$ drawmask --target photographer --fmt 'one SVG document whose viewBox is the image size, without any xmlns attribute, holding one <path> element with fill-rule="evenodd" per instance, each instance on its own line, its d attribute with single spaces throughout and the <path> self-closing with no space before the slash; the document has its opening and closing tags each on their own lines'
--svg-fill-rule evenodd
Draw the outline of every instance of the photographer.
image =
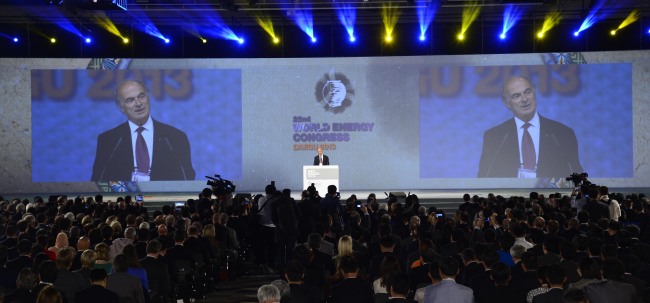
<svg viewBox="0 0 650 303">
<path fill-rule="evenodd" d="M 272 274 L 273 270 L 270 266 L 272 265 L 275 259 L 275 241 L 276 225 L 272 222 L 273 210 L 272 206 L 277 196 L 275 196 L 276 189 L 274 180 L 265 189 L 265 195 L 259 199 L 257 208 L 259 221 L 257 223 L 256 244 L 256 250 L 255 262 L 259 267 L 261 273 Z"/>
</svg>

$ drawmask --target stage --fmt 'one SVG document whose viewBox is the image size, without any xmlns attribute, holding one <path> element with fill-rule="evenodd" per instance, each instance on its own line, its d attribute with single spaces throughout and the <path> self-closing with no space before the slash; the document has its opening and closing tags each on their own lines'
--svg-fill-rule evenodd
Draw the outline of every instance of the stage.
<svg viewBox="0 0 650 303">
<path fill-rule="evenodd" d="M 466 193 L 483 197 L 487 197 L 489 193 L 506 197 L 515 196 L 521 196 L 528 197 L 530 192 L 534 191 L 547 196 L 552 193 L 560 193 L 563 195 L 571 195 L 571 189 L 566 188 L 560 189 L 556 188 L 552 189 L 545 189 L 540 188 L 536 189 L 475 189 L 467 190 L 463 189 L 441 190 L 372 190 L 342 191 L 340 194 L 343 202 L 352 195 L 355 194 L 359 200 L 364 201 L 371 193 L 375 193 L 379 202 L 386 201 L 390 192 L 402 192 L 407 195 L 410 193 L 418 196 L 421 205 L 428 207 L 433 206 L 447 213 L 452 213 L 456 211 L 458 207 L 462 202 L 462 196 Z M 150 211 L 154 211 L 159 209 L 165 205 L 172 205 L 176 202 L 184 202 L 189 199 L 198 199 L 198 192 L 194 193 L 144 193 L 144 201 Z M 650 192 L 648 188 L 610 188 L 610 193 L 622 193 L 626 195 L 634 193 L 646 193 Z M 103 193 L 104 201 L 114 201 L 119 197 L 125 195 L 116 193 Z M 293 191 L 291 196 L 299 202 L 301 192 L 297 191 Z M 254 195 L 259 194 L 263 194 L 263 190 L 256 192 L 246 192 Z M 398 200 L 403 203 L 405 199 L 399 198 Z"/>
</svg>

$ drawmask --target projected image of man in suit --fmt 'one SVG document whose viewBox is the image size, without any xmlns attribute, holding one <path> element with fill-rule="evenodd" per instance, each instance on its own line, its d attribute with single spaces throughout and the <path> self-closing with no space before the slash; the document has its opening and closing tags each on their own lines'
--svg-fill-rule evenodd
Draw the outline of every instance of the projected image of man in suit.
<svg viewBox="0 0 650 303">
<path fill-rule="evenodd" d="M 115 93 L 117 107 L 127 117 L 128 121 L 99 135 L 97 141 L 97 148 L 91 181 L 147 181 L 170 180 L 194 180 L 195 172 L 192 165 L 190 145 L 186 134 L 175 127 L 165 124 L 153 119 L 150 114 L 150 98 L 148 89 L 141 82 L 134 80 L 127 80 L 117 85 Z"/>
<path fill-rule="evenodd" d="M 578 144 L 574 131 L 570 128 L 563 124 L 543 117 L 537 113 L 536 88 L 530 80 L 521 76 L 516 76 L 507 80 L 504 84 L 501 98 L 504 105 L 513 113 L 514 117 L 488 130 L 484 134 L 482 152 L 479 167 L 478 177 L 500 178 L 536 178 L 565 177 L 573 173 L 579 173 L 583 172 L 578 153 Z"/>
</svg>

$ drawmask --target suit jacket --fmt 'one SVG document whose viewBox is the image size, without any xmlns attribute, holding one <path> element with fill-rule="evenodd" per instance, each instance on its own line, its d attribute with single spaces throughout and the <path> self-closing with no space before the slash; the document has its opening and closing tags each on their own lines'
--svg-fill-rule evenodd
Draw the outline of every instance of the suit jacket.
<svg viewBox="0 0 650 303">
<path fill-rule="evenodd" d="M 537 178 L 565 177 L 575 172 L 579 173 L 584 172 L 579 160 L 577 139 L 572 129 L 561 123 L 545 118 L 539 115 L 540 122 L 539 155 L 537 155 Z M 478 174 L 478 178 L 516 178 L 520 167 L 519 146 L 515 120 L 512 118 L 488 130 L 484 134 L 483 145 Z"/>
<path fill-rule="evenodd" d="M 90 285 L 90 281 L 85 281 L 80 274 L 72 272 L 62 269 L 58 269 L 57 277 L 53 284 L 53 287 L 60 291 L 65 297 L 68 302 L 75 302 L 75 295 L 77 292 L 86 288 Z"/>
<path fill-rule="evenodd" d="M 114 292 L 118 295 L 120 299 L 120 303 L 132 302 L 133 303 L 144 303 L 145 301 L 143 292 L 143 288 L 139 278 L 131 275 L 126 272 L 116 272 L 109 275 L 108 274 L 106 288 L 107 289 Z"/>
<path fill-rule="evenodd" d="M 441 282 L 433 286 L 427 287 L 424 297 L 424 302 L 431 303 L 446 302 L 469 303 L 474 303 L 474 295 L 471 289 L 465 286 L 458 284 L 454 281 L 450 280 L 442 280 Z"/>
<path fill-rule="evenodd" d="M 584 290 L 590 302 L 594 303 L 607 302 L 629 303 L 636 302 L 636 290 L 633 285 L 611 280 L 607 280 L 602 282 L 589 284 L 590 285 L 585 286 Z"/>
<path fill-rule="evenodd" d="M 83 290 L 79 291 L 76 295 L 75 299 L 75 303 L 84 303 L 88 302 L 99 303 L 112 303 L 119 302 L 119 298 L 116 293 L 105 288 L 99 285 L 93 285 Z"/>
<path fill-rule="evenodd" d="M 146 271 L 149 284 L 149 288 L 151 292 L 151 302 L 166 302 L 168 297 L 169 291 L 171 288 L 168 266 L 163 262 L 152 257 L 147 256 L 139 261 L 141 265 Z"/>
<path fill-rule="evenodd" d="M 309 303 L 320 302 L 322 299 L 321 290 L 313 286 L 303 284 L 299 285 L 295 284 L 289 284 L 291 297 L 289 303 Z"/>
<path fill-rule="evenodd" d="M 185 133 L 169 125 L 153 120 L 154 132 L 150 181 L 169 180 L 195 180 L 195 173 L 191 160 L 191 153 L 189 141 Z M 130 181 L 134 166 L 133 148 L 131 138 L 131 134 L 128 121 L 114 128 L 103 133 L 98 136 L 96 154 L 91 181 Z"/>
<path fill-rule="evenodd" d="M 328 156 L 324 155 L 323 156 L 323 165 L 330 165 Z M 319 165 L 320 161 L 319 162 L 319 157 L 318 155 L 314 157 L 314 160 L 313 165 L 315 166 Z"/>
<path fill-rule="evenodd" d="M 374 295 L 370 284 L 359 278 L 352 278 L 350 279 L 345 279 L 338 283 L 332 286 L 331 293 L 331 298 L 329 302 L 334 303 L 374 303 Z"/>
</svg>

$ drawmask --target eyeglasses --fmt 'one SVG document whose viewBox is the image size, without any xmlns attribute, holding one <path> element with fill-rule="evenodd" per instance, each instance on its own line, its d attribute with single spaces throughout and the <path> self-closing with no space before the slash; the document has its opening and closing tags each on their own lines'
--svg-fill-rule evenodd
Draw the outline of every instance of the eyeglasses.
<svg viewBox="0 0 650 303">
<path fill-rule="evenodd" d="M 141 102 L 144 101 L 147 96 L 148 96 L 146 92 L 143 92 L 138 95 L 138 96 L 134 98 L 135 97 L 130 97 L 124 100 L 124 103 L 128 105 L 133 104 L 133 101 L 134 103 L 136 99 Z"/>
<path fill-rule="evenodd" d="M 522 97 L 529 98 L 535 93 L 535 89 L 533 88 L 528 88 L 522 93 L 518 93 L 512 94 L 509 98 L 509 102 L 519 102 L 524 98 Z"/>
</svg>

